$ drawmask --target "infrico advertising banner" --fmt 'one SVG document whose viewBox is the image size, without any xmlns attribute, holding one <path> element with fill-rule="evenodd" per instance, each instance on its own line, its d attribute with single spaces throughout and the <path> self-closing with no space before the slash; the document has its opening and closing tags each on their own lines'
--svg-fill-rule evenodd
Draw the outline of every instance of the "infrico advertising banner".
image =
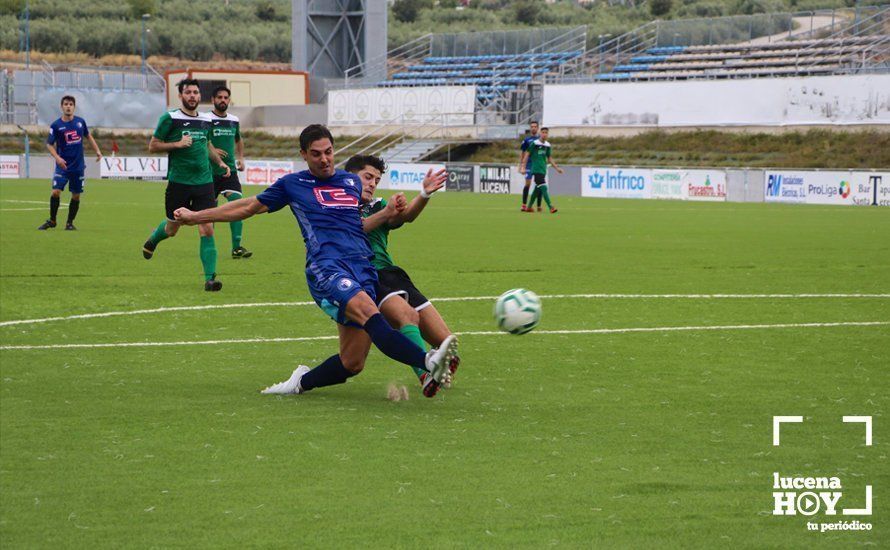
<svg viewBox="0 0 890 550">
<path fill-rule="evenodd" d="M 20 157 L 17 155 L 0 155 L 0 178 L 19 178 L 20 164 Z"/>
<path fill-rule="evenodd" d="M 435 172 L 446 168 L 441 164 L 410 164 L 394 163 L 387 166 L 387 172 L 383 175 L 379 187 L 382 189 L 388 189 L 402 191 L 420 191 L 422 188 L 422 183 L 429 170 Z M 447 189 L 444 187 L 437 192 L 442 192 Z"/>
<path fill-rule="evenodd" d="M 596 168 L 582 168 L 582 196 L 588 197 L 611 198 L 632 198 L 645 199 L 652 198 L 652 188 L 653 170 L 626 169 L 611 167 L 606 168 L 598 167 Z"/>
<path fill-rule="evenodd" d="M 830 205 L 872 205 L 875 199 L 875 188 L 888 174 L 842 171 L 811 172 L 767 171 L 764 176 L 765 201 L 770 202 L 779 202 Z"/>
<path fill-rule="evenodd" d="M 100 178 L 111 179 L 163 180 L 167 178 L 167 157 L 102 157 L 100 164 Z"/>
<path fill-rule="evenodd" d="M 293 161 L 245 160 L 245 171 L 239 173 L 239 179 L 243 184 L 254 185 L 271 185 L 281 177 L 294 171 L 294 166 Z"/>
</svg>

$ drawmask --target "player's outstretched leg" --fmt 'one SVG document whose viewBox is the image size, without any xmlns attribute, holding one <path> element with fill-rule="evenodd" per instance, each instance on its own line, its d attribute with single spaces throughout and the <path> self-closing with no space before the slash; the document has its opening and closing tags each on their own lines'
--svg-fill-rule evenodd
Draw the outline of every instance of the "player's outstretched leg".
<svg viewBox="0 0 890 550">
<path fill-rule="evenodd" d="M 433 304 L 429 302 L 419 311 L 419 327 L 424 339 L 434 347 L 440 347 L 446 338 L 453 334 Z M 460 363 L 460 357 L 456 348 L 448 366 L 450 375 L 448 384 L 446 384 L 446 388 L 450 387 Z"/>
<path fill-rule="evenodd" d="M 231 239 L 232 246 L 231 255 L 232 259 L 249 258 L 252 256 L 252 252 L 248 250 L 241 245 L 243 236 L 243 221 L 230 221 Z M 242 194 L 235 191 L 231 191 L 225 195 L 228 202 L 243 198 Z"/>
<path fill-rule="evenodd" d="M 437 382 L 444 383 L 448 375 L 448 363 L 453 355 L 456 348 L 456 340 L 446 340 L 440 348 L 426 353 L 404 335 L 390 326 L 379 311 L 370 296 L 364 292 L 359 292 L 347 302 L 345 310 L 347 318 L 360 325 L 367 332 L 375 346 L 390 358 L 414 367 L 427 370 Z"/>
<path fill-rule="evenodd" d="M 293 373 L 289 379 L 262 390 L 263 394 L 301 394 L 316 388 L 345 383 L 350 378 L 360 373 L 364 366 L 365 360 L 370 349 L 371 341 L 368 335 L 360 328 L 338 325 L 340 348 L 340 353 L 332 356 L 311 370 L 307 366 L 300 365 Z"/>
<path fill-rule="evenodd" d="M 164 240 L 175 235 L 178 230 L 178 224 L 172 224 L 165 220 L 158 225 L 151 234 L 143 246 L 143 255 L 145 259 L 151 259 L 158 244 Z"/>
<path fill-rule="evenodd" d="M 379 308 L 387 321 L 421 349 L 426 351 L 426 343 L 423 338 L 419 327 L 420 315 L 401 295 L 392 295 L 383 300 Z M 427 370 L 411 366 L 421 385 L 423 396 L 430 398 L 434 397 L 443 385 L 434 379 Z M 435 345 L 441 344 L 441 339 Z"/>
</svg>

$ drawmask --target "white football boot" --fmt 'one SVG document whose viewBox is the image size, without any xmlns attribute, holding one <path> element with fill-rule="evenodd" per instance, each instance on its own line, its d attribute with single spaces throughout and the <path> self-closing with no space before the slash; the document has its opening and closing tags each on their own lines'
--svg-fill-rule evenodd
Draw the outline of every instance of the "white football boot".
<svg viewBox="0 0 890 550">
<path fill-rule="evenodd" d="M 430 373 L 434 380 L 441 385 L 448 383 L 450 385 L 451 374 L 450 367 L 454 358 L 457 353 L 457 339 L 455 335 L 449 335 L 442 343 L 439 348 L 428 351 L 426 358 L 426 368 Z"/>
<path fill-rule="evenodd" d="M 304 392 L 300 384 L 302 377 L 312 369 L 304 365 L 301 365 L 296 368 L 288 380 L 272 385 L 261 391 L 262 394 L 299 394 Z"/>
</svg>

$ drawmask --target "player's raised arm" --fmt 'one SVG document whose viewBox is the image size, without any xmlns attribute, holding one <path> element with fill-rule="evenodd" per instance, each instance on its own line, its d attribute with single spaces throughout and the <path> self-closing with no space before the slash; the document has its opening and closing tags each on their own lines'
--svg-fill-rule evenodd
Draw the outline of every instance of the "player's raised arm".
<svg viewBox="0 0 890 550">
<path fill-rule="evenodd" d="M 411 201 L 403 212 L 395 216 L 390 225 L 413 222 L 418 217 L 429 201 L 432 194 L 441 189 L 444 185 L 447 178 L 447 173 L 444 168 L 434 173 L 431 167 L 422 183 L 422 188 L 420 194 Z"/>
<path fill-rule="evenodd" d="M 176 222 L 186 225 L 195 225 L 216 222 L 227 222 L 243 220 L 257 214 L 268 212 L 268 207 L 260 202 L 256 197 L 247 197 L 230 202 L 221 206 L 196 212 L 183 208 L 175 209 L 174 216 Z"/>
</svg>

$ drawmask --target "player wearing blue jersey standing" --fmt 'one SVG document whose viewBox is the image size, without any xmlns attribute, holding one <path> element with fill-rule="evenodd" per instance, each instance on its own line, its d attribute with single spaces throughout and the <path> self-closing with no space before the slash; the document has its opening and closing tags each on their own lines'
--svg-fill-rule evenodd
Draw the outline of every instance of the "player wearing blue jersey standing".
<svg viewBox="0 0 890 550">
<path fill-rule="evenodd" d="M 522 165 L 523 157 L 528 149 L 529 145 L 537 139 L 539 126 L 538 121 L 531 121 L 529 131 L 530 135 L 523 140 L 520 147 L 520 172 L 522 172 Z M 523 190 L 523 194 L 521 211 L 533 211 L 532 205 L 525 206 L 528 200 L 529 191 L 532 179 L 532 174 L 530 168 L 525 171 L 525 182 Z M 538 200 L 538 208 L 541 208 L 540 197 Z"/>
<path fill-rule="evenodd" d="M 83 192 L 85 164 L 83 146 L 83 139 L 87 138 L 95 152 L 97 162 L 101 159 L 102 155 L 84 120 L 74 115 L 76 102 L 74 97 L 65 95 L 61 101 L 62 116 L 51 124 L 49 135 L 46 142 L 46 147 L 56 164 L 52 182 L 52 191 L 50 201 L 50 217 L 37 229 L 46 230 L 57 226 L 56 218 L 60 203 L 61 192 L 68 186 L 71 196 L 65 230 L 76 230 L 73 222 L 79 210 L 80 196 Z"/>
<path fill-rule="evenodd" d="M 377 274 L 370 261 L 373 254 L 363 228 L 360 210 L 362 184 L 356 175 L 335 168 L 333 138 L 327 128 L 321 125 L 309 125 L 300 135 L 300 153 L 309 166 L 308 170 L 284 176 L 259 195 L 230 202 L 222 206 L 196 212 L 181 207 L 174 212 L 176 221 L 188 225 L 242 220 L 259 213 L 274 212 L 289 206 L 299 225 L 306 248 L 306 278 L 310 292 L 319 307 L 338 324 L 340 351 L 312 369 L 300 364 L 288 380 L 262 390 L 268 394 L 300 394 L 315 388 L 339 384 L 362 371 L 372 343 L 386 355 L 395 360 L 427 371 L 440 383 L 448 383 L 449 365 L 457 350 L 457 342 L 454 336 L 445 339 L 440 347 L 427 353 L 404 335 L 390 326 L 375 305 Z M 394 206 L 389 214 L 397 213 Z"/>
</svg>

